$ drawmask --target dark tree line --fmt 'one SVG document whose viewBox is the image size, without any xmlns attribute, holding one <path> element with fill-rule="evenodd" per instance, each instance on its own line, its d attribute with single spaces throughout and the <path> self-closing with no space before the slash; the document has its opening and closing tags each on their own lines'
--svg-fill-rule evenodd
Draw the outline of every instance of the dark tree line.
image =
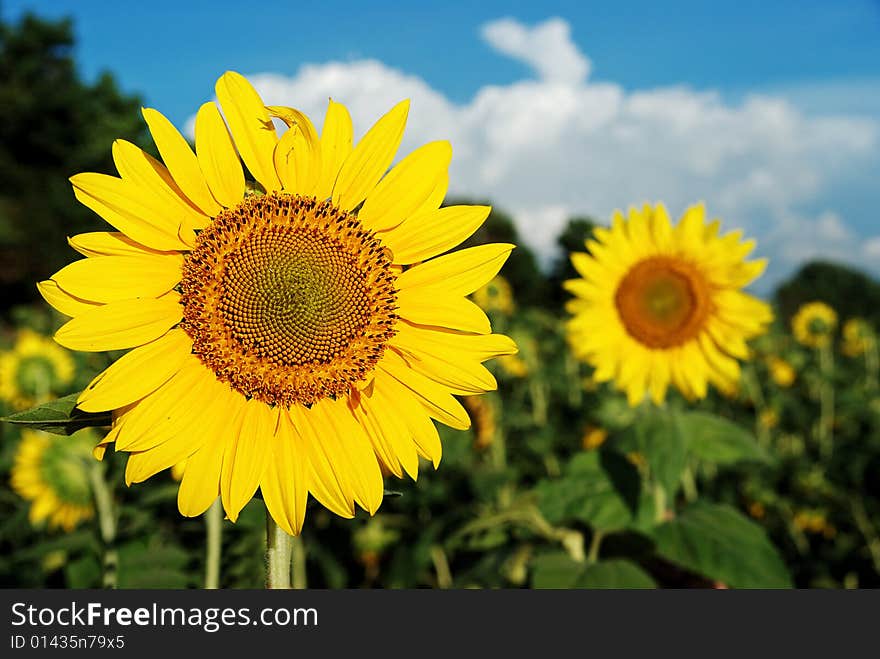
<svg viewBox="0 0 880 659">
<path fill-rule="evenodd" d="M 70 19 L 51 22 L 28 14 L 15 24 L 0 22 L 0 294 L 6 306 L 38 299 L 34 283 L 51 275 L 72 258 L 65 236 L 106 227 L 93 213 L 75 201 L 68 178 L 81 171 L 113 172 L 110 147 L 114 139 L 121 138 L 143 144 L 146 136 L 139 113 L 141 99 L 121 93 L 111 74 L 105 73 L 93 84 L 87 84 L 78 75 L 73 56 L 74 36 Z"/>
</svg>

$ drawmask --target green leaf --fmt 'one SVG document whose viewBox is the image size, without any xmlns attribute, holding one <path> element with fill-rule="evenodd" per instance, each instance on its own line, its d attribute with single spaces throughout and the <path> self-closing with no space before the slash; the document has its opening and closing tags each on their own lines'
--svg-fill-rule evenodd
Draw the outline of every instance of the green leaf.
<svg viewBox="0 0 880 659">
<path fill-rule="evenodd" d="M 40 430 L 59 435 L 70 435 L 86 427 L 108 426 L 112 423 L 111 412 L 93 413 L 83 412 L 75 407 L 79 394 L 75 393 L 58 399 L 41 404 L 35 407 L 0 418 L 0 421 L 26 426 L 31 429 Z"/>
<path fill-rule="evenodd" d="M 621 559 L 617 559 L 592 563 L 575 562 L 566 553 L 558 552 L 539 556 L 533 561 L 532 587 L 539 589 L 568 589 L 573 588 L 596 589 L 636 589 L 655 588 L 656 584 L 650 576 L 634 563 Z"/>
<path fill-rule="evenodd" d="M 101 567 L 96 557 L 90 554 L 70 562 L 64 566 L 64 570 L 67 587 L 73 589 L 96 588 L 101 584 Z"/>
<path fill-rule="evenodd" d="M 656 551 L 659 556 L 688 570 L 737 588 L 791 588 L 791 580 L 784 563 L 762 528 L 729 506 L 725 505 L 696 502 L 676 518 L 657 527 L 650 532 L 656 543 Z"/>
<path fill-rule="evenodd" d="M 568 463 L 561 478 L 543 480 L 537 485 L 538 505 L 545 517 L 552 523 L 557 524 L 577 520 L 603 531 L 625 528 L 633 518 L 639 499 L 640 482 L 637 470 L 622 456 L 613 451 L 591 451 L 578 454 Z"/>
<path fill-rule="evenodd" d="M 191 585 L 186 569 L 189 556 L 184 549 L 176 545 L 160 541 L 159 537 L 153 537 L 149 543 L 139 540 L 132 541 L 119 548 L 119 568 L 118 579 L 120 588 L 184 588 Z"/>
<path fill-rule="evenodd" d="M 769 462 L 771 458 L 764 448 L 758 444 L 753 434 L 730 420 L 704 412 L 687 412 L 677 414 L 677 421 L 690 453 L 699 459 L 719 465 L 728 465 L 744 461 Z"/>
<path fill-rule="evenodd" d="M 679 487 L 682 472 L 686 464 L 687 454 L 687 446 L 673 414 L 663 410 L 652 409 L 639 417 L 615 442 L 615 448 L 625 452 L 637 452 L 645 458 L 653 478 L 666 491 L 668 501 L 672 501 Z"/>
</svg>

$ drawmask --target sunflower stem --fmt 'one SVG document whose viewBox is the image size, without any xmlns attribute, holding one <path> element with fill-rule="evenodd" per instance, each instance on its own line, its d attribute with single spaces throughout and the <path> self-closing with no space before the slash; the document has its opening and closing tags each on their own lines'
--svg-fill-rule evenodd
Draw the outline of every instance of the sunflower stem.
<svg viewBox="0 0 880 659">
<path fill-rule="evenodd" d="M 698 499 L 698 492 L 695 475 L 692 465 L 688 464 L 684 469 L 682 473 L 681 482 L 682 488 L 685 498 L 688 503 L 692 503 Z"/>
<path fill-rule="evenodd" d="M 656 482 L 653 487 L 655 521 L 658 523 L 665 521 L 666 515 L 666 492 L 663 486 Z"/>
<path fill-rule="evenodd" d="M 301 535 L 292 537 L 291 556 L 292 584 L 292 589 L 304 589 L 308 588 L 306 567 L 306 549 Z"/>
<path fill-rule="evenodd" d="M 292 537 L 279 527 L 267 509 L 266 518 L 267 547 L 266 552 L 266 589 L 290 589 L 292 565 L 291 557 L 292 549 Z"/>
<path fill-rule="evenodd" d="M 769 435 L 768 430 L 762 422 L 762 416 L 766 408 L 766 402 L 761 385 L 753 366 L 749 364 L 744 367 L 743 372 L 742 379 L 748 394 L 754 403 L 755 433 L 759 442 L 762 446 L 767 447 L 769 442 Z"/>
<path fill-rule="evenodd" d="M 872 390 L 878 388 L 878 372 L 880 372 L 880 354 L 878 354 L 878 343 L 876 335 L 872 331 L 866 342 L 865 351 L 866 385 L 867 389 Z"/>
<path fill-rule="evenodd" d="M 818 432 L 820 454 L 823 460 L 830 460 L 833 450 L 834 399 L 834 388 L 832 380 L 834 367 L 834 359 L 831 341 L 819 348 L 819 356 L 822 379 L 820 391 L 820 418 Z"/>
<path fill-rule="evenodd" d="M 453 579 L 447 557 L 445 552 L 441 546 L 436 544 L 431 547 L 430 552 L 431 557 L 435 570 L 438 588 L 443 589 L 451 588 L 453 584 Z"/>
<path fill-rule="evenodd" d="M 219 496 L 209 508 L 204 517 L 206 529 L 206 561 L 204 589 L 219 589 L 219 582 L 222 542 L 222 527 L 223 509 Z"/>
<path fill-rule="evenodd" d="M 113 504 L 111 490 L 105 479 L 105 467 L 103 463 L 94 461 L 88 470 L 97 512 L 100 532 L 103 549 L 102 574 L 102 588 L 115 589 L 118 584 L 118 553 L 115 546 L 117 526 L 116 521 L 116 515 Z"/>
<path fill-rule="evenodd" d="M 566 351 L 565 360 L 564 362 L 566 375 L 568 397 L 570 406 L 577 408 L 581 407 L 583 396 L 583 385 L 580 379 L 580 367 L 576 359 L 572 356 L 570 352 Z"/>
<path fill-rule="evenodd" d="M 544 382 L 534 377 L 530 378 L 529 389 L 532 405 L 532 415 L 533 421 L 536 426 L 542 426 L 546 424 L 547 420 L 547 399 Z"/>
<path fill-rule="evenodd" d="M 854 520 L 859 530 L 863 536 L 870 554 L 875 572 L 880 575 L 880 536 L 877 529 L 872 522 L 861 499 L 857 497 L 848 497 Z"/>
<path fill-rule="evenodd" d="M 598 561 L 600 548 L 602 540 L 604 537 L 604 532 L 600 530 L 596 529 L 593 533 L 586 559 L 588 563 L 595 563 Z"/>
</svg>

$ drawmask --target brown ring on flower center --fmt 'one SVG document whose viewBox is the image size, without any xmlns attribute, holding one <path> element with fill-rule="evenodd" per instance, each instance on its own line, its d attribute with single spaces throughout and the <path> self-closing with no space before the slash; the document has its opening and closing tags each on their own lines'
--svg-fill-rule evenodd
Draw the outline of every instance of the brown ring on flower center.
<svg viewBox="0 0 880 659">
<path fill-rule="evenodd" d="M 330 203 L 282 193 L 247 198 L 237 207 L 221 212 L 197 238 L 195 249 L 185 258 L 181 288 L 184 319 L 181 325 L 193 340 L 193 351 L 218 377 L 243 394 L 270 404 L 312 404 L 323 398 L 343 395 L 371 372 L 395 332 L 396 312 L 395 275 L 387 248 L 353 216 Z"/>
<path fill-rule="evenodd" d="M 708 283 L 705 277 L 694 265 L 676 258 L 664 256 L 654 256 L 636 263 L 622 279 L 615 294 L 615 303 L 621 320 L 628 333 L 639 342 L 652 349 L 666 349 L 681 345 L 695 338 L 705 326 L 705 321 L 712 308 Z"/>
</svg>

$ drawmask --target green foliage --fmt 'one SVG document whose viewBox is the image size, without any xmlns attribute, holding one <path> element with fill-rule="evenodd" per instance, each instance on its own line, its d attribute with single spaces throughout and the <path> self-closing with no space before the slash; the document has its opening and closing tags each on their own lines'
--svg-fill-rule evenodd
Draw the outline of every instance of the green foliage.
<svg viewBox="0 0 880 659">
<path fill-rule="evenodd" d="M 769 462 L 771 458 L 766 449 L 759 444 L 753 434 L 730 420 L 704 412 L 689 412 L 676 414 L 676 421 L 682 436 L 686 438 L 688 450 L 697 459 L 716 465 L 730 465 L 740 462 Z"/>
<path fill-rule="evenodd" d="M 75 393 L 64 397 L 42 403 L 32 408 L 11 414 L 5 417 L 0 417 L 0 421 L 16 424 L 34 430 L 39 430 L 60 435 L 70 435 L 86 427 L 98 427 L 110 425 L 111 419 L 110 413 L 90 413 L 84 412 L 75 407 L 79 394 Z"/>
<path fill-rule="evenodd" d="M 581 522 L 601 531 L 610 531 L 626 528 L 633 519 L 639 503 L 641 484 L 637 469 L 621 455 L 613 451 L 591 451 L 574 456 L 568 463 L 561 477 L 541 480 L 536 489 L 540 510 L 550 523 L 559 524 L 575 521 Z"/>
<path fill-rule="evenodd" d="M 691 571 L 736 588 L 791 588 L 791 581 L 783 562 L 764 531 L 756 524 L 731 507 L 711 503 L 697 502 L 683 511 L 679 516 L 656 527 L 650 534 L 656 543 L 656 551 L 659 556 Z"/>
<path fill-rule="evenodd" d="M 567 554 L 557 552 L 540 556 L 535 560 L 532 581 L 532 588 L 545 589 L 586 588 L 595 589 L 648 589 L 657 587 L 655 581 L 639 566 L 627 560 L 616 559 L 594 563 L 585 563 L 573 561 Z"/>
</svg>

